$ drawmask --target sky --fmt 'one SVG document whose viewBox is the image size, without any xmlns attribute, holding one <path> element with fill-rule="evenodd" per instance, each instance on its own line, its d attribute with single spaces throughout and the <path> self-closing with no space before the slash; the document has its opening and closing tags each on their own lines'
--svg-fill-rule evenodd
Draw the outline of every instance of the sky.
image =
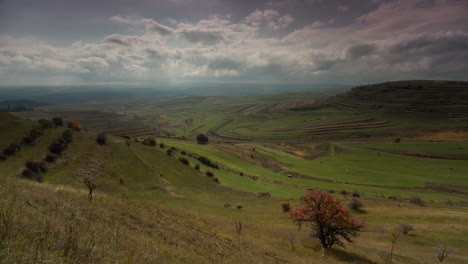
<svg viewBox="0 0 468 264">
<path fill-rule="evenodd" d="M 0 85 L 38 85 L 157 84 L 206 82 L 298 84 L 336 83 L 341 84 L 363 84 L 398 80 L 419 79 L 468 80 L 468 0 L 226 0 L 0 0 Z"/>
</svg>

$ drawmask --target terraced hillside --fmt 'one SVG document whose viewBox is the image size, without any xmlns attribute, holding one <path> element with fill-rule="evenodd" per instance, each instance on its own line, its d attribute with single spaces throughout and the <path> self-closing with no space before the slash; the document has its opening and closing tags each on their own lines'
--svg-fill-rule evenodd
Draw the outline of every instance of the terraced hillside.
<svg viewBox="0 0 468 264">
<path fill-rule="evenodd" d="M 132 116 L 96 110 L 68 110 L 60 111 L 38 110 L 33 111 L 26 111 L 14 113 L 18 116 L 33 120 L 46 119 L 50 119 L 54 117 L 60 117 L 66 120 L 72 120 L 80 122 L 85 130 L 91 132 L 102 132 L 112 134 L 118 136 L 139 136 L 161 134 L 161 130 L 146 124 L 136 116 Z"/>
<path fill-rule="evenodd" d="M 378 109 L 401 116 L 432 118 L 451 118 L 468 116 L 468 82 L 450 81 L 401 81 L 399 82 L 391 82 L 357 87 L 352 89 L 348 92 L 334 97 L 326 102 L 327 105 L 345 109 L 373 110 Z"/>
</svg>

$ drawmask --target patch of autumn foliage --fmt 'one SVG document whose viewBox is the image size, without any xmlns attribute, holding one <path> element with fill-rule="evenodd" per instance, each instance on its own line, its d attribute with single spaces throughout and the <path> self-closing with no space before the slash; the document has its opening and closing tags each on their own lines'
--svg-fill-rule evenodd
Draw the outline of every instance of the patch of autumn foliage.
<svg viewBox="0 0 468 264">
<path fill-rule="evenodd" d="M 67 122 L 68 128 L 69 128 L 76 131 L 80 131 L 82 130 L 82 126 L 81 123 L 80 123 L 76 121 L 69 121 Z"/>
<path fill-rule="evenodd" d="M 315 190 L 305 194 L 301 197 L 301 201 L 304 206 L 290 211 L 289 213 L 294 222 L 300 226 L 305 223 L 311 226 L 314 232 L 313 234 L 320 242 L 324 248 L 330 248 L 334 245 L 344 246 L 343 242 L 339 240 L 342 238 L 348 242 L 352 242 L 352 238 L 358 236 L 360 231 L 365 227 L 365 219 L 361 218 L 353 218 L 349 210 L 341 205 L 340 200 L 335 198 L 328 193 L 320 190 Z"/>
</svg>

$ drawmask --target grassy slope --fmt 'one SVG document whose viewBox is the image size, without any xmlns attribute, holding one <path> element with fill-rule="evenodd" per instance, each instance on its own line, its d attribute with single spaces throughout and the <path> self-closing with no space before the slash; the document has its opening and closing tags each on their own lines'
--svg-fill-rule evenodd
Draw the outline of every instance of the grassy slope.
<svg viewBox="0 0 468 264">
<path fill-rule="evenodd" d="M 297 172 L 302 174 L 333 181 L 331 182 L 298 178 L 289 178 L 282 174 L 250 163 L 218 149 L 215 145 L 203 145 L 177 140 L 161 139 L 165 144 L 205 156 L 229 168 L 251 175 L 257 176 L 263 179 L 297 185 L 298 187 L 285 186 L 269 182 L 260 182 L 263 187 L 258 188 L 259 182 L 246 177 L 242 177 L 237 174 L 215 171 L 216 175 L 220 175 L 221 182 L 246 191 L 261 191 L 270 190 L 273 195 L 292 198 L 304 192 L 306 188 L 316 188 L 364 192 L 368 194 L 399 194 L 406 197 L 417 194 L 425 199 L 446 200 L 459 200 L 460 198 L 449 194 L 437 193 L 426 190 L 408 190 L 388 187 L 423 187 L 426 182 L 457 184 L 467 184 L 465 176 L 467 166 L 465 161 L 439 160 L 428 162 L 426 158 L 409 157 L 384 153 L 377 155 L 375 151 L 365 150 L 355 148 L 351 151 L 338 154 L 325 156 L 314 160 L 307 160 L 265 151 L 260 148 L 256 152 L 290 165 L 287 171 Z M 449 170 L 450 167 L 456 168 L 456 172 Z M 339 182 L 347 182 L 352 184 L 346 184 Z M 428 166 L 432 169 L 427 171 Z"/>
<path fill-rule="evenodd" d="M 28 133 L 33 126 L 33 123 L 27 121 L 23 119 L 17 117 L 5 112 L 0 112 L 0 129 L 1 133 L 0 142 L 0 147 L 2 151 L 5 146 L 12 142 L 20 142 L 23 137 L 27 136 Z"/>
</svg>

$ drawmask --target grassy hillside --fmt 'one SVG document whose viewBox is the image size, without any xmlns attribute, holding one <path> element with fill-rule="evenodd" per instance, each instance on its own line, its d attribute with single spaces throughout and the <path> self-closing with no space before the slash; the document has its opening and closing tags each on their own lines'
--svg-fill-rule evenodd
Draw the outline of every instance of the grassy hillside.
<svg viewBox="0 0 468 264">
<path fill-rule="evenodd" d="M 320 108 L 309 107 L 311 102 L 323 102 L 322 96 L 307 94 L 284 95 L 245 97 L 194 97 L 150 104 L 122 114 L 125 119 L 134 114 L 148 125 L 157 125 L 175 135 L 186 135 L 186 139 L 171 137 L 157 138 L 157 146 L 142 145 L 143 138 L 128 138 L 108 135 L 106 145 L 97 145 L 96 134 L 88 132 L 74 133 L 73 141 L 56 162 L 49 164 L 43 183 L 22 180 L 19 176 L 26 160 L 41 160 L 47 153 L 49 144 L 61 135 L 63 128 L 48 129 L 34 144 L 23 146 L 19 152 L 0 164 L 0 262 L 11 263 L 89 262 L 100 263 L 118 262 L 131 263 L 281 263 L 382 263 L 378 252 L 390 248 L 390 232 L 402 224 L 412 225 L 415 230 L 400 237 L 396 247 L 394 263 L 432 263 L 436 241 L 442 240 L 455 250 L 447 259 L 447 263 L 467 263 L 468 257 L 463 248 L 468 242 L 468 190 L 468 153 L 461 115 L 446 119 L 433 117 L 414 119 L 399 115 L 395 111 L 348 109 L 330 105 Z M 366 216 L 368 224 L 361 236 L 343 249 L 332 249 L 322 258 L 319 244 L 310 237 L 310 230 L 305 225 L 300 231 L 281 209 L 281 203 L 290 203 L 293 208 L 300 206 L 298 197 L 309 190 L 318 188 L 330 192 L 346 206 L 354 198 L 364 203 L 364 210 L 351 212 L 356 216 Z M 5 113 L 0 120 L 2 140 L 6 143 L 19 139 L 33 124 Z M 88 201 L 83 178 L 91 178 L 97 185 L 93 202 Z M 206 145 L 198 145 L 193 138 L 200 132 L 207 133 L 211 141 Z M 209 158 L 218 168 L 200 163 L 199 156 Z M 272 197 L 258 198 L 258 192 L 269 192 Z M 235 231 L 239 220 L 244 227 L 241 233 Z M 400 143 L 393 143 L 397 137 L 402 139 Z M 180 158 L 188 160 L 186 166 Z"/>
</svg>

